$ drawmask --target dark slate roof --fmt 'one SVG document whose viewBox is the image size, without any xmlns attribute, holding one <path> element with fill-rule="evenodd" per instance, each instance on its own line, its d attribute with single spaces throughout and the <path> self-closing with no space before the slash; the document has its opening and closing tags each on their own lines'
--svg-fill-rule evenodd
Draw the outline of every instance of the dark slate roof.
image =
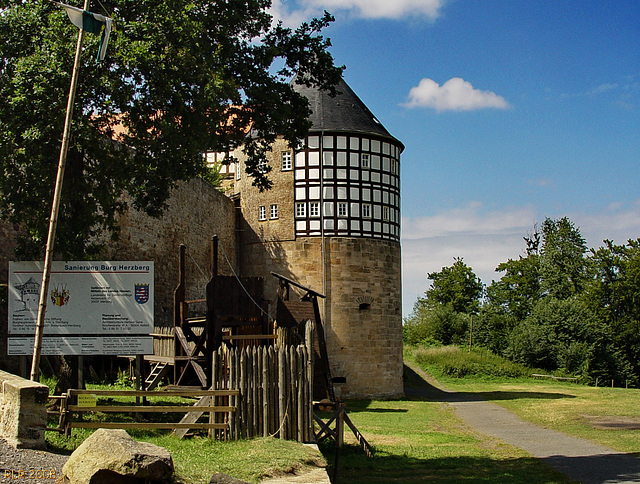
<svg viewBox="0 0 640 484">
<path fill-rule="evenodd" d="M 342 78 L 336 88 L 338 93 L 335 97 L 331 97 L 328 91 L 322 91 L 314 87 L 308 87 L 302 84 L 297 84 L 295 77 L 291 82 L 295 91 L 305 96 L 309 101 L 312 112 L 310 119 L 312 123 L 311 131 L 320 131 L 343 132 L 378 135 L 389 139 L 404 148 L 403 144 L 391 135 Z"/>
</svg>

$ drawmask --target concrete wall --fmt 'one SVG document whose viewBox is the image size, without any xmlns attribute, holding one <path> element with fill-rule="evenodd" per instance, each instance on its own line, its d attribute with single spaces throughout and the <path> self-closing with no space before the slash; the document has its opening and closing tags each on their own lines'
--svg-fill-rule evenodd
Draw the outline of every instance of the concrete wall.
<svg viewBox="0 0 640 484">
<path fill-rule="evenodd" d="M 0 370 L 0 383 L 2 391 L 0 395 L 0 436 L 15 448 L 46 449 L 44 435 L 47 421 L 46 404 L 49 392 L 48 386 L 28 380 Z"/>
</svg>

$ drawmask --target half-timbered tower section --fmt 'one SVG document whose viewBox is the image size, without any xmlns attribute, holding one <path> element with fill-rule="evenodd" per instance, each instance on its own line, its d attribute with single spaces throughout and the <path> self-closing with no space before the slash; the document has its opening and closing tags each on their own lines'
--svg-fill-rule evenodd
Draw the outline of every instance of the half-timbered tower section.
<svg viewBox="0 0 640 484">
<path fill-rule="evenodd" d="M 239 219 L 240 266 L 243 275 L 264 277 L 267 294 L 275 294 L 277 280 L 269 275 L 272 271 L 287 276 L 326 296 L 322 312 L 332 376 L 346 378 L 346 383 L 337 386 L 336 391 L 350 397 L 366 396 L 389 397 L 402 394 L 401 263 L 400 234 L 400 155 L 404 146 L 386 130 L 344 81 L 338 87 L 339 94 L 335 97 L 312 88 L 294 84 L 296 90 L 310 99 L 312 128 L 302 147 L 291 147 L 282 139 L 273 145 L 268 163 L 273 189 L 259 193 L 244 173 L 241 154 L 236 152 L 239 164 L 231 169 L 230 190 L 242 215 Z"/>
</svg>

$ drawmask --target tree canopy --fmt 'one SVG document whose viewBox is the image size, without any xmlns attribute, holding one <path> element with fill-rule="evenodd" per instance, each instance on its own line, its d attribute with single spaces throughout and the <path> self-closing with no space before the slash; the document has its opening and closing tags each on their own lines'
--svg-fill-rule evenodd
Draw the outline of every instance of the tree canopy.
<svg viewBox="0 0 640 484">
<path fill-rule="evenodd" d="M 502 278 L 489 284 L 485 300 L 469 298 L 469 286 L 460 282 L 474 280 L 472 269 L 457 258 L 454 265 L 428 275 L 434 282 L 423 297 L 417 300 L 412 315 L 405 320 L 404 335 L 406 343 L 436 342 L 447 344 L 470 340 L 471 324 L 465 324 L 473 314 L 473 342 L 511 360 L 549 371 L 558 371 L 581 376 L 587 381 L 597 378 L 635 384 L 640 380 L 640 240 L 631 240 L 625 245 L 617 245 L 605 239 L 603 247 L 589 251 L 579 229 L 567 217 L 546 220 L 525 238 L 526 248 L 522 256 L 499 264 L 495 271 L 503 273 Z"/>
<path fill-rule="evenodd" d="M 227 152 L 241 145 L 247 155 L 246 170 L 260 189 L 268 189 L 271 181 L 257 167 L 279 134 L 295 146 L 308 131 L 309 102 L 293 90 L 288 81 L 297 73 L 296 80 L 331 91 L 339 80 L 343 69 L 335 66 L 328 49 L 331 42 L 320 33 L 333 19 L 328 13 L 293 30 L 274 22 L 268 11 L 270 0 L 227 1 L 179 0 L 101 0 L 89 9 L 113 18 L 115 24 L 105 61 L 95 65 L 99 37 L 85 35 L 81 74 L 75 100 L 72 132 L 57 232 L 65 243 L 57 245 L 57 253 L 65 258 L 82 257 L 96 253 L 95 234 L 115 229 L 116 216 L 126 208 L 123 193 L 128 193 L 135 208 L 159 215 L 175 182 L 203 175 L 207 170 L 202 156 L 205 151 Z M 66 17 L 65 10 L 48 1 L 0 0 L 0 129 L 0 216 L 25 228 L 19 247 L 23 257 L 33 257 L 43 252 L 76 43 L 77 30 Z"/>
<path fill-rule="evenodd" d="M 425 292 L 425 298 L 428 305 L 432 306 L 436 304 L 449 305 L 457 312 L 468 313 L 475 313 L 479 309 L 484 287 L 480 280 L 469 266 L 465 264 L 462 258 L 456 258 L 452 266 L 443 267 L 441 271 L 429 273 L 427 277 L 433 281 L 430 288 Z"/>
</svg>

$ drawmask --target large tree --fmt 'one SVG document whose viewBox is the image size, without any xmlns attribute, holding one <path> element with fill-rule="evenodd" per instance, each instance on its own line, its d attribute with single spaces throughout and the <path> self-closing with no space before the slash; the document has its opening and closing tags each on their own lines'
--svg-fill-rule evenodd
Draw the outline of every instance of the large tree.
<svg viewBox="0 0 640 484">
<path fill-rule="evenodd" d="M 636 375 L 640 375 L 640 239 L 630 239 L 626 245 L 617 245 L 608 239 L 604 241 L 605 245 L 597 250 L 592 249 L 590 258 L 595 274 L 584 296 L 586 303 L 606 321 L 616 344 L 624 353 L 626 357 L 633 365 Z"/>
<path fill-rule="evenodd" d="M 500 263 L 495 270 L 504 273 L 500 280 L 494 281 L 487 289 L 487 297 L 494 310 L 499 310 L 519 320 L 524 319 L 531 311 L 534 305 L 541 296 L 539 247 L 540 243 L 540 234 L 535 226 L 534 231 L 530 236 L 524 237 L 526 244 L 526 256 L 520 256 L 517 260 L 511 259 L 505 262 Z"/>
<path fill-rule="evenodd" d="M 425 300 L 428 306 L 445 305 L 450 305 L 455 312 L 469 314 L 477 313 L 480 307 L 480 301 L 483 295 L 484 287 L 481 281 L 469 266 L 464 262 L 462 258 L 456 258 L 452 266 L 443 267 L 441 271 L 429 273 L 427 276 L 432 282 L 431 286 L 425 293 Z"/>
<path fill-rule="evenodd" d="M 587 262 L 585 255 L 587 251 L 586 243 L 579 230 L 566 216 L 556 220 L 548 218 L 542 223 L 542 236 L 543 242 L 540 257 L 541 288 L 544 294 L 561 299 L 565 299 L 578 295 L 584 290 L 588 279 Z"/>
<path fill-rule="evenodd" d="M 116 215 L 125 209 L 123 194 L 128 193 L 135 208 L 159 215 L 174 183 L 203 174 L 206 169 L 202 155 L 207 150 L 226 152 L 242 144 L 248 157 L 245 167 L 260 188 L 268 188 L 271 182 L 257 167 L 278 134 L 295 146 L 308 130 L 308 101 L 294 91 L 288 82 L 295 73 L 298 81 L 332 91 L 343 69 L 335 66 L 327 49 L 331 43 L 319 33 L 333 20 L 329 14 L 292 30 L 275 23 L 268 12 L 271 0 L 139 0 L 101 0 L 90 9 L 114 18 L 115 26 L 105 61 L 95 65 L 98 37 L 85 36 L 80 80 L 75 100 L 72 133 L 58 227 L 60 257 L 84 257 L 99 249 L 92 241 L 97 233 L 115 229 Z M 60 146 L 77 31 L 61 8 L 48 1 L 0 0 L 0 131 L 0 216 L 23 225 L 22 256 L 33 257 L 43 250 Z"/>
</svg>

